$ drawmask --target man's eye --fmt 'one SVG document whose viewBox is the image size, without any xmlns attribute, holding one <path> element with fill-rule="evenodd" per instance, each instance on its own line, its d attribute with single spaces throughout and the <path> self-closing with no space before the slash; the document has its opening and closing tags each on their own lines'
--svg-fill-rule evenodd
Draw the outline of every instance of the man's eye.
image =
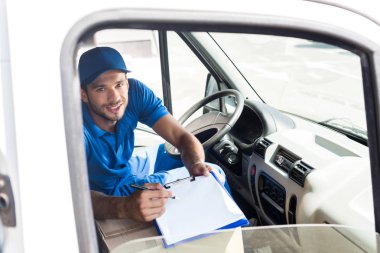
<svg viewBox="0 0 380 253">
<path fill-rule="evenodd" d="M 102 88 L 98 88 L 97 87 L 96 92 L 102 92 L 106 89 Z"/>
<path fill-rule="evenodd" d="M 124 84 L 124 82 L 121 82 L 117 84 L 116 87 L 118 87 L 118 88 L 123 86 Z"/>
</svg>

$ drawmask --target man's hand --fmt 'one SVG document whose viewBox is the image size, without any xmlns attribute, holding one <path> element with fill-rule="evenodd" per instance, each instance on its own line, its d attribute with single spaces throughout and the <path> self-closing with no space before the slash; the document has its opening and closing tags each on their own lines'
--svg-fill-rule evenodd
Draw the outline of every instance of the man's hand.
<svg viewBox="0 0 380 253">
<path fill-rule="evenodd" d="M 91 191 L 91 197 L 94 214 L 96 219 L 122 219 L 129 218 L 146 222 L 151 221 L 164 213 L 167 199 L 172 196 L 171 192 L 166 190 L 159 184 L 149 184 L 147 183 L 143 185 L 151 190 L 136 191 L 130 196 L 119 197 L 111 196 L 95 191 Z"/>
<path fill-rule="evenodd" d="M 220 181 L 223 185 L 225 182 L 225 177 L 221 175 L 219 171 L 218 170 L 203 162 L 197 162 L 191 167 L 189 171 L 191 175 L 196 176 L 204 175 L 205 176 L 209 176 L 209 175 L 212 170 L 215 175 Z"/>
<path fill-rule="evenodd" d="M 165 209 L 165 205 L 168 199 L 168 198 L 172 196 L 171 192 L 166 190 L 159 184 L 151 184 L 147 183 L 143 185 L 151 190 L 136 191 L 131 195 L 131 199 L 126 207 L 130 217 L 133 219 L 146 222 L 151 221 L 160 216 L 164 213 Z"/>
<path fill-rule="evenodd" d="M 202 175 L 207 176 L 211 173 L 209 172 L 213 169 L 210 166 L 203 162 L 196 162 L 190 167 L 189 171 L 192 176 L 200 176 Z"/>
</svg>

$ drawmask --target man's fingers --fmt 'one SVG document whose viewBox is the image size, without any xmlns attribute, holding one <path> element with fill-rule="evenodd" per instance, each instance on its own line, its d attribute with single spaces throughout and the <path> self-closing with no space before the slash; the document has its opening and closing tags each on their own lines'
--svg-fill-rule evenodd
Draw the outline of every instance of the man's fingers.
<svg viewBox="0 0 380 253">
<path fill-rule="evenodd" d="M 158 215 L 162 214 L 165 210 L 165 208 L 163 207 L 157 207 L 153 208 L 147 208 L 142 210 L 142 214 L 145 218 L 146 217 L 154 215 Z"/>
<path fill-rule="evenodd" d="M 145 221 L 151 221 L 161 216 L 164 212 L 164 210 L 159 213 L 156 213 L 145 217 Z"/>
<path fill-rule="evenodd" d="M 152 208 L 159 207 L 164 207 L 168 200 L 167 198 L 155 198 L 151 199 L 150 203 Z"/>
<path fill-rule="evenodd" d="M 210 171 L 209 167 L 208 169 L 209 166 L 205 164 L 200 168 L 200 170 L 202 175 L 207 176 L 209 175 Z"/>
<path fill-rule="evenodd" d="M 197 163 L 191 167 L 190 173 L 195 176 L 201 176 L 201 175 L 205 176 L 209 176 L 209 172 L 211 171 L 211 167 L 208 165 L 202 162 L 198 162 L 200 163 Z"/>
<path fill-rule="evenodd" d="M 157 183 L 145 183 L 144 186 L 151 190 L 162 190 L 163 188 L 163 186 L 161 184 Z"/>
<path fill-rule="evenodd" d="M 163 198 L 169 198 L 173 195 L 172 194 L 170 191 L 166 190 L 146 190 L 141 192 L 141 198 L 146 199 Z"/>
<path fill-rule="evenodd" d="M 136 209 L 136 214 L 138 218 L 138 220 L 146 221 L 150 221 L 160 216 L 164 213 L 165 209 L 165 205 L 168 200 L 167 196 L 171 195 L 171 193 L 167 191 L 157 191 L 145 190 L 140 192 L 139 191 L 139 195 L 136 200 L 137 202 Z"/>
<path fill-rule="evenodd" d="M 149 203 L 149 207 L 142 209 L 141 210 L 142 216 L 143 216 L 145 220 L 152 219 L 156 218 L 162 215 L 165 211 L 165 204 L 167 200 L 168 199 L 161 198 L 157 198 L 159 199 L 152 199 Z"/>
<path fill-rule="evenodd" d="M 225 183 L 225 177 L 216 169 L 205 163 L 196 163 L 191 169 L 190 173 L 195 176 L 199 176 L 201 175 L 205 176 L 209 176 L 211 171 L 214 171 L 214 173 L 219 179 L 222 183 Z"/>
<path fill-rule="evenodd" d="M 151 221 L 156 218 L 160 216 L 165 212 L 165 208 L 161 207 L 162 208 L 153 208 L 145 209 L 141 210 L 141 218 L 142 220 L 148 222 L 146 221 Z"/>
</svg>

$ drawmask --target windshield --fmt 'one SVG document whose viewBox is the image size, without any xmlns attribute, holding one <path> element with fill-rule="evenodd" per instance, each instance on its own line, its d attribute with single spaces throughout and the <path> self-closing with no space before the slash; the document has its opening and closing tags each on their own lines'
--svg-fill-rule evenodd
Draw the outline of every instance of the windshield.
<svg viewBox="0 0 380 253">
<path fill-rule="evenodd" d="M 265 35 L 245 34 L 210 33 L 212 37 L 234 64 L 264 102 L 282 111 L 295 115 L 347 132 L 360 138 L 367 139 L 362 75 L 360 57 L 350 51 L 328 44 L 299 38 Z"/>
</svg>

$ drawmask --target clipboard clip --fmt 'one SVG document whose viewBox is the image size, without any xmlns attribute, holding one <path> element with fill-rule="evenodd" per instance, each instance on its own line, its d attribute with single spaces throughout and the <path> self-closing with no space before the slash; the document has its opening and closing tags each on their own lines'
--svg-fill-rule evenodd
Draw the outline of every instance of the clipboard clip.
<svg viewBox="0 0 380 253">
<path fill-rule="evenodd" d="M 164 185 L 164 188 L 168 189 L 172 186 L 179 183 L 188 182 L 192 182 L 196 180 L 195 177 L 196 176 L 188 176 L 190 177 L 181 178 L 183 179 L 178 179 L 174 181 L 167 183 Z"/>
</svg>

